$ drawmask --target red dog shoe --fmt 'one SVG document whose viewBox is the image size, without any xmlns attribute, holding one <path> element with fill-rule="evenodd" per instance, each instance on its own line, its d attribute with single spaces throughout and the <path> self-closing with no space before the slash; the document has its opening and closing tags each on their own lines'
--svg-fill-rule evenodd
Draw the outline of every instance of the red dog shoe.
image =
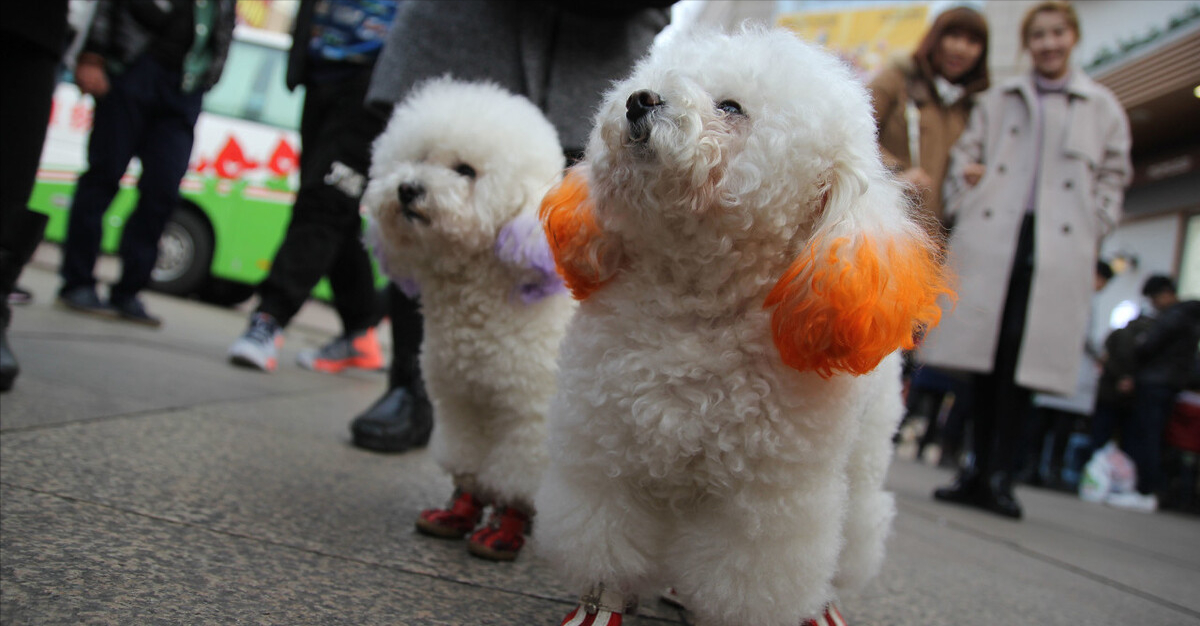
<svg viewBox="0 0 1200 626">
<path fill-rule="evenodd" d="M 621 626 L 623 621 L 623 613 L 635 614 L 637 609 L 637 597 L 632 598 L 628 603 L 620 592 L 608 589 L 601 583 L 591 591 L 580 598 L 580 605 L 563 619 L 560 626 Z"/>
<path fill-rule="evenodd" d="M 468 548 L 471 554 L 481 558 L 496 561 L 510 561 L 515 559 L 525 543 L 524 535 L 529 527 L 529 516 L 513 507 L 502 507 L 494 510 L 488 524 L 474 533 L 469 539 Z"/>
<path fill-rule="evenodd" d="M 428 509 L 421 512 L 416 522 L 416 529 L 425 534 L 437 537 L 446 538 L 461 539 L 471 532 L 478 524 L 482 516 L 484 504 L 471 494 L 457 489 L 446 509 Z"/>
<path fill-rule="evenodd" d="M 802 622 L 801 626 L 848 626 L 846 622 L 834 604 L 830 603 L 826 608 L 823 614 L 819 617 Z"/>
</svg>

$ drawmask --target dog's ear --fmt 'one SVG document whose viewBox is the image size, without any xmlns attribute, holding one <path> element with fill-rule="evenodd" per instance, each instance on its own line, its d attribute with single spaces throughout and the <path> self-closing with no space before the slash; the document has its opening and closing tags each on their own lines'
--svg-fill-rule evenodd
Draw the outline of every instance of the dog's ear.
<svg viewBox="0 0 1200 626">
<path fill-rule="evenodd" d="M 817 222 L 807 243 L 769 294 L 763 308 L 775 307 L 771 321 L 774 341 L 785 364 L 801 371 L 814 371 L 826 378 L 839 371 L 858 375 L 872 371 L 885 356 L 900 348 L 912 349 L 916 331 L 936 325 L 941 316 L 939 296 L 954 297 L 939 247 L 921 226 L 907 216 L 903 196 L 881 172 L 875 181 L 849 168 L 836 167 L 831 171 Z"/>
<path fill-rule="evenodd" d="M 567 171 L 561 182 L 546 195 L 542 202 L 539 214 L 559 273 L 576 299 L 583 300 L 610 280 L 619 270 L 622 254 L 620 244 L 615 238 L 604 232 L 596 221 L 593 202 L 590 198 L 586 180 L 579 165 Z"/>
</svg>

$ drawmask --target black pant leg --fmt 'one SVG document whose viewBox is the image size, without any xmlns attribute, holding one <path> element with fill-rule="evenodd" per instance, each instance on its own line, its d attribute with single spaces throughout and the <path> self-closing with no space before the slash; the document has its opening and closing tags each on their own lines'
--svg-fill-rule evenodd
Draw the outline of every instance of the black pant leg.
<svg viewBox="0 0 1200 626">
<path fill-rule="evenodd" d="M 1034 269 L 1035 219 L 1031 213 L 1024 217 L 1015 254 L 1003 312 L 995 365 L 992 375 L 995 379 L 995 397 L 992 406 L 979 406 L 979 412 L 989 414 L 994 423 L 994 446 L 991 472 L 1015 473 L 1019 468 L 1020 443 L 1026 420 L 1031 409 L 1032 395 L 1030 390 L 1017 384 L 1015 380 L 1022 342 Z"/>
<path fill-rule="evenodd" d="M 387 290 L 388 307 L 391 326 L 393 349 L 392 364 L 389 371 L 389 388 L 410 387 L 420 379 L 419 355 L 423 336 L 423 318 L 417 302 L 403 293 L 394 283 L 389 283 Z"/>
<path fill-rule="evenodd" d="M 305 110 L 302 125 L 301 185 L 284 240 L 276 254 L 269 275 L 259 287 L 261 298 L 259 311 L 268 313 L 285 326 L 304 303 L 312 289 L 323 275 L 336 276 L 335 300 L 346 331 L 374 317 L 377 307 L 375 291 L 365 252 L 344 254 L 347 244 L 361 249 L 359 204 L 369 165 L 371 144 L 387 121 L 362 105 L 371 74 L 367 68 L 346 79 L 332 83 L 316 83 L 306 86 Z M 359 273 L 355 279 L 347 278 L 353 272 Z"/>
<path fill-rule="evenodd" d="M 149 283 L 158 255 L 158 244 L 167 223 L 180 201 L 180 184 L 188 169 L 194 138 L 194 129 L 201 110 L 203 93 L 197 92 L 187 93 L 179 90 L 180 74 L 166 68 L 149 58 L 145 70 L 151 77 L 155 95 L 145 110 L 144 135 L 135 152 L 142 164 L 142 172 L 138 181 L 138 201 L 123 230 L 119 251 L 122 262 L 122 278 L 111 288 L 114 299 L 132 298 Z"/>
</svg>

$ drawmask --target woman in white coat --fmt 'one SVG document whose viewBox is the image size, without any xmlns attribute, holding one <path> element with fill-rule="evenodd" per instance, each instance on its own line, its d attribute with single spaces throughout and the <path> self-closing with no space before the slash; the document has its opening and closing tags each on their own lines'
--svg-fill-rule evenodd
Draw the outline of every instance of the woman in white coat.
<svg viewBox="0 0 1200 626">
<path fill-rule="evenodd" d="M 1070 65 L 1070 55 L 1079 38 L 1078 19 L 1070 3 L 1050 1 L 1034 5 L 1022 20 L 1022 44 L 1032 57 L 1034 71 L 998 85 L 982 97 L 951 154 L 951 168 L 945 184 L 946 212 L 953 224 L 948 246 L 949 262 L 959 278 L 957 305 L 928 337 L 920 355 L 925 363 L 973 374 L 974 463 L 960 473 L 954 485 L 934 492 L 937 500 L 972 505 L 1019 520 L 1023 512 L 1012 494 L 1011 474 L 1016 470 L 1016 449 L 1033 390 L 1066 394 L 1074 392 L 1100 239 L 1114 227 L 1120 216 L 1124 188 L 1130 177 L 1128 120 L 1113 94 Z"/>
</svg>

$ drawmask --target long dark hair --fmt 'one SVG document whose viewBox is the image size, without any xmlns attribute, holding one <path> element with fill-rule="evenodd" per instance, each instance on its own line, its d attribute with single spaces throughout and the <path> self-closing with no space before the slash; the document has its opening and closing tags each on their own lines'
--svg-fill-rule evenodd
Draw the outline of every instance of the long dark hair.
<svg viewBox="0 0 1200 626">
<path fill-rule="evenodd" d="M 932 81 L 937 72 L 933 65 L 933 58 L 944 35 L 951 32 L 962 32 L 980 41 L 983 46 L 981 55 L 975 66 L 957 81 L 969 93 L 976 93 L 987 89 L 990 84 L 990 79 L 987 65 L 988 43 L 988 29 L 986 20 L 982 14 L 970 7 L 958 6 L 947 10 L 938 15 L 913 54 L 913 61 L 927 80 Z"/>
</svg>

